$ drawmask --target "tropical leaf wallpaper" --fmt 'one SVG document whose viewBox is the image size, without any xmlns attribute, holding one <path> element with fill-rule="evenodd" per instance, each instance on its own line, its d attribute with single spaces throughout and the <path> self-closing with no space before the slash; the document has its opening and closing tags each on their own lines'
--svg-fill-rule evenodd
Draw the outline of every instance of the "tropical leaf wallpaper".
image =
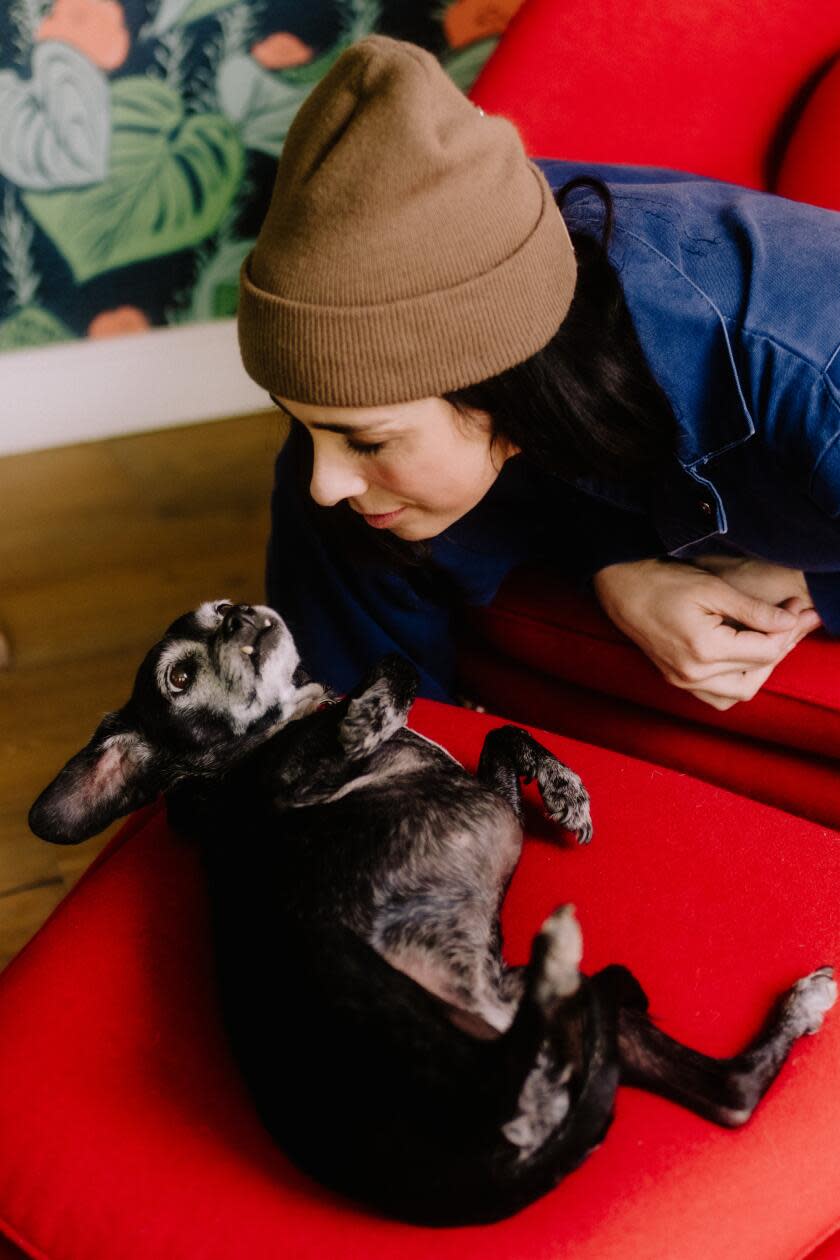
<svg viewBox="0 0 840 1260">
<path fill-rule="evenodd" d="M 307 94 L 349 44 L 374 31 L 412 40 L 432 50 L 463 91 L 471 86 L 520 0 L 9 0 L 0 7 L 0 350 L 139 331 L 147 328 L 232 316 L 235 311 L 239 265 L 253 242 L 269 199 L 276 160 L 291 121 Z"/>
</svg>

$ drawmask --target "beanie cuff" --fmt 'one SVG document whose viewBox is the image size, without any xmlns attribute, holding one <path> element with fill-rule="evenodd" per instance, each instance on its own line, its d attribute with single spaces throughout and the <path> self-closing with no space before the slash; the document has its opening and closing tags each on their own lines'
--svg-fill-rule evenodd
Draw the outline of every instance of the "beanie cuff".
<svg viewBox="0 0 840 1260">
<path fill-rule="evenodd" d="M 263 389 L 290 400 L 330 406 L 379 406 L 437 396 L 488 379 L 530 357 L 547 344 L 565 318 L 574 294 L 576 271 L 572 243 L 546 178 L 532 162 L 529 168 L 542 187 L 540 214 L 531 233 L 513 253 L 488 271 L 452 287 L 386 303 L 355 306 L 327 306 L 288 300 L 258 288 L 250 278 L 250 253 L 241 268 L 238 328 L 241 354 L 246 371 Z"/>
</svg>

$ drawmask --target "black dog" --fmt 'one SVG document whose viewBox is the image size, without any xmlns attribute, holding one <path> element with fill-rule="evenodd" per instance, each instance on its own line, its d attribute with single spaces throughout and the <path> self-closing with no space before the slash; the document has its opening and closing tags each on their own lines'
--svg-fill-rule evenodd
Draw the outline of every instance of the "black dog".
<svg viewBox="0 0 840 1260">
<path fill-rule="evenodd" d="M 520 778 L 537 780 L 549 816 L 587 842 L 591 834 L 587 796 L 578 778 L 521 729 L 506 725 L 488 734 L 475 778 L 436 745 L 404 727 L 417 685 L 415 670 L 401 657 L 386 657 L 351 695 L 339 700 L 306 677 L 288 630 L 273 611 L 223 603 L 207 604 L 178 620 L 142 663 L 129 703 L 104 719 L 88 746 L 73 758 L 33 806 L 29 820 L 35 833 L 56 843 L 76 843 L 164 790 L 174 826 L 200 841 L 209 875 L 222 1003 L 234 1050 L 264 1122 L 292 1159 L 322 1182 L 399 1217 L 429 1224 L 487 1222 L 508 1216 L 550 1189 L 600 1141 L 609 1125 L 620 1080 L 662 1093 L 718 1123 L 733 1126 L 747 1120 L 799 1036 L 817 1031 L 837 992 L 829 967 L 800 980 L 782 999 L 763 1034 L 733 1059 L 712 1060 L 673 1041 L 648 1022 L 643 990 L 622 966 L 580 975 L 581 935 L 571 906 L 561 907 L 541 926 L 527 967 L 508 969 L 501 957 L 498 912 L 522 845 Z"/>
</svg>

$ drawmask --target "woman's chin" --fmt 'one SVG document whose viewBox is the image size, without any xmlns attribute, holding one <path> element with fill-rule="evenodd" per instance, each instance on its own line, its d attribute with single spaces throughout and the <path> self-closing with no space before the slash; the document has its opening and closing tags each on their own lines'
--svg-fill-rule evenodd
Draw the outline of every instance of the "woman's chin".
<svg viewBox="0 0 840 1260">
<path fill-rule="evenodd" d="M 446 528 L 446 524 L 439 524 L 433 520 L 424 519 L 421 513 L 406 520 L 397 520 L 387 531 L 406 542 L 424 541 L 434 538 Z"/>
</svg>

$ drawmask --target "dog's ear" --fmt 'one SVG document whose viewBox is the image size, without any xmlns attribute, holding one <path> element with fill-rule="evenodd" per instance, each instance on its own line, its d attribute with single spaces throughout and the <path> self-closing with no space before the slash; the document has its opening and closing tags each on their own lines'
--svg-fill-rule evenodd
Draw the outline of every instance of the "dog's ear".
<svg viewBox="0 0 840 1260">
<path fill-rule="evenodd" d="M 139 732 L 131 726 L 121 712 L 108 715 L 101 723 L 88 745 L 71 759 L 36 800 L 29 813 L 29 826 L 38 837 L 56 844 L 76 844 L 100 832 L 111 822 L 153 799 L 160 789 L 162 777 L 152 748 Z"/>
</svg>

